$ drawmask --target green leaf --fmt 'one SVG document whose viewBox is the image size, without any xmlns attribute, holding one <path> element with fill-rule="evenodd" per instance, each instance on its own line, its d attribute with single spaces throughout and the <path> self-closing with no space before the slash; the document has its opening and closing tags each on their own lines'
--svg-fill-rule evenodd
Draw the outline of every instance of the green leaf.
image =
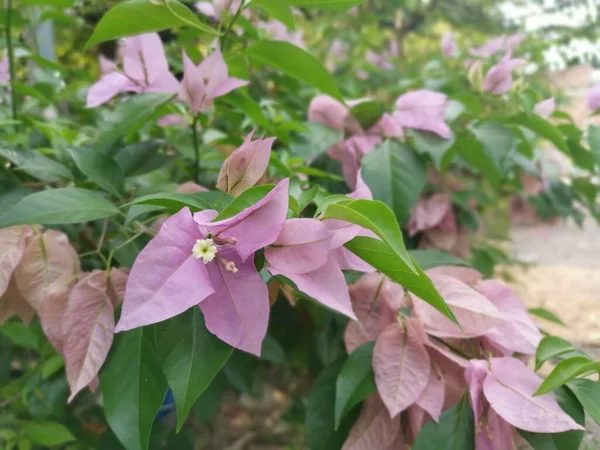
<svg viewBox="0 0 600 450">
<path fill-rule="evenodd" d="M 590 125 L 588 128 L 588 144 L 595 160 L 596 164 L 600 165 L 600 126 L 594 125 Z"/>
<path fill-rule="evenodd" d="M 358 122 L 361 126 L 363 130 L 367 130 L 377 123 L 380 119 L 384 112 L 383 105 L 379 102 L 375 100 L 367 100 L 359 103 L 350 109 L 351 114 Z"/>
<path fill-rule="evenodd" d="M 319 191 L 319 185 L 315 185 L 307 190 L 301 192 L 298 198 L 299 211 L 301 212 L 314 200 L 317 195 Z"/>
<path fill-rule="evenodd" d="M 474 414 L 469 403 L 468 394 L 465 394 L 458 404 L 449 409 L 442 414 L 438 423 L 431 421 L 426 424 L 416 438 L 412 450 L 475 450 Z"/>
<path fill-rule="evenodd" d="M 41 337 L 38 333 L 36 333 L 33 327 L 28 327 L 20 321 L 10 321 L 0 326 L 0 331 L 15 345 L 35 350 L 39 350 Z"/>
<path fill-rule="evenodd" d="M 124 175 L 122 170 L 114 159 L 108 155 L 93 150 L 83 149 L 71 150 L 71 155 L 75 163 L 83 173 L 100 187 L 106 191 L 115 195 L 121 197 L 125 189 Z"/>
<path fill-rule="evenodd" d="M 149 339 L 145 336 L 142 327 L 131 331 L 117 334 L 117 340 L 100 374 L 100 384 L 104 401 L 104 408 L 106 419 L 112 430 L 127 450 L 146 450 L 148 446 L 152 425 L 165 397 L 167 385 L 161 366 L 160 360 Z"/>
<path fill-rule="evenodd" d="M 113 216 L 119 213 L 118 209 L 111 203 L 93 191 L 76 188 L 59 188 L 37 192 L 23 198 L 11 208 L 4 215 L 0 216 L 0 227 L 6 227 L 21 224 L 36 224 L 53 225 L 77 223 L 81 223 Z"/>
<path fill-rule="evenodd" d="M 438 250 L 429 249 L 427 250 L 414 250 L 408 251 L 410 255 L 424 271 L 439 266 L 461 266 L 470 267 L 469 263 L 460 259 L 449 253 Z"/>
<path fill-rule="evenodd" d="M 86 49 L 93 45 L 118 38 L 185 26 L 190 26 L 217 35 L 217 31 L 203 23 L 199 19 L 191 10 L 181 3 L 175 0 L 168 0 L 161 4 L 157 4 L 148 0 L 130 0 L 116 5 L 105 14 L 97 25 L 86 45 Z"/>
<path fill-rule="evenodd" d="M 198 308 L 192 308 L 186 312 L 168 321 L 156 325 L 155 329 L 157 348 L 169 386 L 173 392 L 177 407 L 177 432 L 183 425 L 186 417 L 196 400 L 209 385 L 229 358 L 233 349 L 207 330 L 201 312 Z"/>
<path fill-rule="evenodd" d="M 292 6 L 310 8 L 315 8 L 329 10 L 343 11 L 358 5 L 365 0 L 259 0 L 261 4 L 264 3 L 283 3 Z"/>
<path fill-rule="evenodd" d="M 235 350 L 223 369 L 224 373 L 231 385 L 241 392 L 248 394 L 252 394 L 255 390 L 259 376 L 260 362 L 258 358 L 253 355 L 240 351 Z"/>
<path fill-rule="evenodd" d="M 554 323 L 564 326 L 566 325 L 559 317 L 550 311 L 544 308 L 528 308 L 529 313 L 533 315 Z"/>
<path fill-rule="evenodd" d="M 371 363 L 374 345 L 374 342 L 369 342 L 362 345 L 352 352 L 345 361 L 337 378 L 336 385 L 335 408 L 335 428 L 338 429 L 342 420 L 352 408 L 376 391 L 376 387 Z"/>
<path fill-rule="evenodd" d="M 20 0 L 24 6 L 32 6 L 36 5 L 43 6 L 52 6 L 58 8 L 67 8 L 73 6 L 76 2 L 76 0 Z"/>
<path fill-rule="evenodd" d="M 594 154 L 584 147 L 577 142 L 570 139 L 567 140 L 568 147 L 570 151 L 572 161 L 578 166 L 591 172 L 595 172 L 595 161 Z"/>
<path fill-rule="evenodd" d="M 103 123 L 102 130 L 94 150 L 112 155 L 114 155 L 119 149 L 116 145 L 124 136 L 137 130 L 152 117 L 159 109 L 170 101 L 174 96 L 170 94 L 154 93 L 136 94 L 125 102 L 119 104 L 115 109 Z"/>
<path fill-rule="evenodd" d="M 239 196 L 234 199 L 213 221 L 218 221 L 230 218 L 236 215 L 245 209 L 257 203 L 270 193 L 274 186 L 275 185 L 259 185 L 248 189 Z"/>
<path fill-rule="evenodd" d="M 293 30 L 295 29 L 295 24 L 292 9 L 291 11 L 290 5 L 285 4 L 285 0 L 283 1 L 254 0 L 250 4 L 249 6 L 258 6 L 265 10 L 270 16 L 277 20 L 285 25 L 288 29 Z"/>
<path fill-rule="evenodd" d="M 454 136 L 450 139 L 444 139 L 432 133 L 422 132 L 414 130 L 410 130 L 410 134 L 413 138 L 413 144 L 416 151 L 422 154 L 426 154 L 430 156 L 434 164 L 438 170 L 444 170 L 449 162 L 449 159 L 445 157 L 450 149 L 451 149 L 455 142 Z"/>
<path fill-rule="evenodd" d="M 350 200 L 346 202 L 330 204 L 323 213 L 321 219 L 335 219 L 353 223 L 370 230 L 377 234 L 402 260 L 405 266 L 409 267 L 415 273 L 417 273 L 412 260 L 405 247 L 401 230 L 392 211 L 383 202 L 372 200 Z"/>
<path fill-rule="evenodd" d="M 405 145 L 395 141 L 389 140 L 365 156 L 362 161 L 362 177 L 371 190 L 374 199 L 382 201 L 392 209 L 399 223 L 403 223 L 408 217 L 413 207 L 426 184 L 427 176 L 425 168 L 415 152 Z"/>
<path fill-rule="evenodd" d="M 128 146 L 118 151 L 114 158 L 125 176 L 128 176 L 133 174 L 154 157 L 163 145 L 163 142 L 156 140 L 151 140 L 143 142 L 137 143 Z"/>
<path fill-rule="evenodd" d="M 55 422 L 46 421 L 44 422 L 27 422 L 24 427 L 24 434 L 34 443 L 48 447 L 59 446 L 75 440 L 75 438 L 67 428 L 63 425 Z"/>
<path fill-rule="evenodd" d="M 276 41 L 264 40 L 256 43 L 244 51 L 243 54 L 259 62 L 270 66 L 315 87 L 325 93 L 339 100 L 343 100 L 340 92 L 334 79 L 320 62 L 307 52 L 285 41 Z"/>
<path fill-rule="evenodd" d="M 594 361 L 585 356 L 576 356 L 560 361 L 552 371 L 546 378 L 534 394 L 534 396 L 542 395 L 553 391 L 578 376 L 590 372 L 600 372 L 600 362 Z"/>
<path fill-rule="evenodd" d="M 493 159 L 488 155 L 480 141 L 470 134 L 466 133 L 462 133 L 457 139 L 454 147 L 460 156 L 471 165 L 474 169 L 478 169 L 483 177 L 489 181 L 494 187 L 498 187 L 502 178 L 502 172 L 495 164 Z"/>
<path fill-rule="evenodd" d="M 587 379 L 578 378 L 569 381 L 567 385 L 583 406 L 586 412 L 600 425 L 600 383 Z"/>
<path fill-rule="evenodd" d="M 12 150 L 13 149 L 0 148 L 0 155 L 11 161 L 21 170 L 38 179 L 45 181 L 58 181 L 62 179 L 73 180 L 73 173 L 63 165 L 41 154 L 39 151 L 26 149 Z"/>
<path fill-rule="evenodd" d="M 499 171 L 503 172 L 506 168 L 509 155 L 515 143 L 515 139 L 512 131 L 508 128 L 500 124 L 492 122 L 484 122 L 470 128 L 475 137 L 482 145 L 485 153 Z"/>
<path fill-rule="evenodd" d="M 546 336 L 539 343 L 536 353 L 536 359 L 535 370 L 537 371 L 545 362 L 554 358 L 559 358 L 564 359 L 573 356 L 587 356 L 582 352 L 575 348 L 567 341 L 561 338 L 554 336 Z"/>
<path fill-rule="evenodd" d="M 581 430 L 574 430 L 566 432 L 550 434 L 533 433 L 521 430 L 518 430 L 522 437 L 532 446 L 534 450 L 559 450 L 578 449 L 584 437 L 585 432 Z M 585 426 L 585 415 L 584 410 L 578 399 L 570 390 L 565 387 L 561 387 L 555 393 L 558 403 L 563 410 L 580 425 Z"/>
<path fill-rule="evenodd" d="M 299 134 L 299 138 L 292 141 L 290 147 L 290 151 L 294 154 L 302 157 L 308 160 L 316 157 L 322 154 L 334 145 L 342 140 L 344 135 L 343 131 L 334 129 L 320 123 L 312 122 L 307 122 L 305 125 L 308 131 Z"/>
<path fill-rule="evenodd" d="M 195 194 L 167 193 L 158 193 L 140 197 L 124 205 L 124 206 L 147 205 L 152 205 L 165 207 L 170 211 L 178 211 L 182 208 L 187 207 L 194 211 L 197 211 L 207 209 L 212 209 L 212 205 L 201 198 L 203 193 Z"/>
<path fill-rule="evenodd" d="M 308 447 L 312 450 L 340 450 L 348 434 L 350 428 L 356 419 L 357 415 L 357 411 L 353 410 L 354 414 L 348 414 L 345 418 L 340 426 L 336 431 L 334 427 L 335 419 L 334 419 L 336 388 L 336 382 L 339 374 L 343 366 L 344 361 L 338 361 L 328 366 L 323 369 L 316 381 L 308 398 L 308 402 L 306 414 L 306 431 L 308 443 Z"/>
<path fill-rule="evenodd" d="M 567 143 L 557 127 L 543 118 L 535 114 L 528 115 L 526 114 L 517 114 L 509 119 L 508 123 L 514 123 L 529 129 L 549 141 L 557 148 L 565 154 L 570 156 L 570 152 Z"/>
<path fill-rule="evenodd" d="M 441 312 L 454 322 L 458 323 L 454 315 L 436 289 L 431 281 L 413 259 L 413 266 L 417 269 L 416 273 L 404 263 L 404 261 L 393 251 L 389 245 L 382 241 L 367 237 L 359 236 L 345 244 L 345 247 L 379 271 L 409 290 Z"/>
<path fill-rule="evenodd" d="M 276 131 L 258 103 L 242 90 L 236 90 L 221 98 L 222 100 L 240 110 L 257 125 L 274 134 L 283 142 L 287 142 L 287 137 L 283 134 Z"/>
</svg>

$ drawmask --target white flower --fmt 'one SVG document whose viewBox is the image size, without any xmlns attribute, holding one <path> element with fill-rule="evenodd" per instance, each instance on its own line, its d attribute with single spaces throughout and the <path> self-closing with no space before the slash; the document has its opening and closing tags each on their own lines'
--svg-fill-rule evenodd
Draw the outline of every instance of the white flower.
<svg viewBox="0 0 600 450">
<path fill-rule="evenodd" d="M 192 255 L 197 259 L 202 259 L 204 264 L 208 264 L 209 262 L 213 261 L 217 253 L 217 248 L 214 244 L 213 239 L 198 239 L 195 244 L 192 250 Z"/>
</svg>

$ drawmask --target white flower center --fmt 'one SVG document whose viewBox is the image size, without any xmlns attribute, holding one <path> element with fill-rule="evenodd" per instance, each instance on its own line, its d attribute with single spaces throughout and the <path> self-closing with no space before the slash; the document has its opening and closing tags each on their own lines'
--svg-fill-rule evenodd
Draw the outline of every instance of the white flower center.
<svg viewBox="0 0 600 450">
<path fill-rule="evenodd" d="M 192 251 L 192 255 L 197 259 L 202 259 L 203 263 L 207 264 L 212 261 L 213 261 L 217 253 L 217 248 L 214 244 L 213 239 L 198 239 L 193 247 Z"/>
</svg>

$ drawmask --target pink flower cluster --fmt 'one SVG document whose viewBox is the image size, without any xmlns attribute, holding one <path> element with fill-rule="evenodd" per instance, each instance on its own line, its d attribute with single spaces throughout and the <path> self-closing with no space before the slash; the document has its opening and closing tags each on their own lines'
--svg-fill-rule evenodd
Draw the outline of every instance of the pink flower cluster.
<svg viewBox="0 0 600 450">
<path fill-rule="evenodd" d="M 43 230 L 25 226 L 16 226 L 0 230 L 0 324 L 15 314 L 28 325 L 35 314 L 39 315 L 44 332 L 56 350 L 65 359 L 67 378 L 71 388 L 70 400 L 87 385 L 94 390 L 98 383 L 97 375 L 109 352 L 115 330 L 114 311 L 123 299 L 128 270 L 114 268 L 109 271 L 82 272 L 78 256 L 65 234 L 54 230 Z"/>
<path fill-rule="evenodd" d="M 346 182 L 350 188 L 354 189 L 362 158 L 382 143 L 384 138 L 404 138 L 404 128 L 414 129 L 433 133 L 448 140 L 451 136 L 451 132 L 444 119 L 444 113 L 447 103 L 447 97 L 443 94 L 427 90 L 419 90 L 406 93 L 399 98 L 396 103 L 396 111 L 392 114 L 383 114 L 379 121 L 368 130 L 363 130 L 351 113 L 350 109 L 340 102 L 326 95 L 319 95 L 312 100 L 308 112 L 308 119 L 345 132 L 346 138 L 329 149 L 328 153 L 331 158 L 340 162 Z M 355 106 L 367 99 L 348 102 L 349 106 Z"/>
<path fill-rule="evenodd" d="M 181 84 L 170 71 L 162 42 L 157 33 L 149 33 L 123 39 L 123 68 L 122 72 L 114 62 L 101 58 L 102 77 L 90 88 L 87 98 L 87 107 L 96 107 L 108 101 L 120 93 L 129 92 L 139 93 L 152 92 L 177 94 L 179 98 L 187 104 L 192 113 L 197 113 L 212 107 L 214 99 L 248 84 L 249 82 L 228 76 L 228 69 L 221 52 L 217 49 L 201 63 L 197 67 L 184 52 L 183 54 L 184 76 Z"/>
<path fill-rule="evenodd" d="M 532 397 L 542 381 L 523 362 L 534 353 L 542 335 L 529 316 L 524 304 L 505 284 L 495 280 L 481 280 L 481 275 L 476 270 L 454 267 L 439 267 L 426 272 L 461 324 L 460 328 L 427 303 L 412 294 L 406 295 L 403 288 L 379 274 L 366 274 L 350 287 L 352 305 L 359 322 L 349 322 L 343 340 L 349 353 L 366 342 L 375 342 L 372 361 L 377 393 L 367 399 L 344 447 L 348 449 L 399 448 L 412 442 L 428 421 L 438 421 L 442 412 L 457 403 L 465 392 L 469 392 L 475 415 L 476 445 L 477 450 L 514 449 L 515 428 L 538 433 L 551 433 L 583 429 L 561 410 L 553 394 Z M 400 414 L 406 410 L 408 420 L 405 426 L 400 423 Z"/>
</svg>

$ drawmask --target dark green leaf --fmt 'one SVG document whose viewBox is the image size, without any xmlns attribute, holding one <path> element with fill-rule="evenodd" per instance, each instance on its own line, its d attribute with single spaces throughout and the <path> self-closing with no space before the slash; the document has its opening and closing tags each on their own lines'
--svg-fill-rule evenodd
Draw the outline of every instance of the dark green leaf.
<svg viewBox="0 0 600 450">
<path fill-rule="evenodd" d="M 258 0 L 261 4 L 266 3 L 283 3 L 292 6 L 310 8 L 316 8 L 330 10 L 343 11 L 358 5 L 365 0 Z"/>
<path fill-rule="evenodd" d="M 431 421 L 425 425 L 415 440 L 412 450 L 475 450 L 474 414 L 469 403 L 468 394 L 465 394 L 459 403 L 442 414 L 438 423 Z"/>
<path fill-rule="evenodd" d="M 583 406 L 586 412 L 600 425 L 600 383 L 587 379 L 578 378 L 569 381 L 567 385 Z"/>
<path fill-rule="evenodd" d="M 207 330 L 200 310 L 196 307 L 168 321 L 156 325 L 155 329 L 157 348 L 169 386 L 173 392 L 177 407 L 177 432 L 183 425 L 186 417 L 196 400 L 210 384 L 232 353 L 233 349 Z"/>
<path fill-rule="evenodd" d="M 123 172 L 115 160 L 111 156 L 92 150 L 80 149 L 71 151 L 71 155 L 76 164 L 83 173 L 104 190 L 117 196 L 121 197 L 125 190 L 124 177 Z"/>
<path fill-rule="evenodd" d="M 499 185 L 502 178 L 502 172 L 495 164 L 493 159 L 489 156 L 481 142 L 473 136 L 469 134 L 463 133 L 458 138 L 453 148 L 457 151 L 459 155 L 475 169 L 479 170 L 484 178 L 488 180 L 492 185 L 496 187 Z"/>
<path fill-rule="evenodd" d="M 307 52 L 285 41 L 274 41 L 264 40 L 258 42 L 247 49 L 242 53 L 247 56 L 261 63 L 268 65 L 289 75 L 311 85 L 337 99 L 342 100 L 342 96 L 334 79 L 320 62 Z"/>
<path fill-rule="evenodd" d="M 167 385 L 161 366 L 160 360 L 149 339 L 145 336 L 142 327 L 134 330 L 118 334 L 116 342 L 103 369 L 100 374 L 100 383 L 103 395 L 106 420 L 115 434 L 127 450 L 147 450 L 149 441 L 152 425 L 164 399 Z"/>
<path fill-rule="evenodd" d="M 502 172 L 506 169 L 507 163 L 507 159 L 515 143 L 514 136 L 510 129 L 502 125 L 491 122 L 484 122 L 472 127 L 471 130 L 476 139 L 482 144 L 484 151 L 496 168 Z"/>
<path fill-rule="evenodd" d="M 39 151 L 23 149 L 16 150 L 0 148 L 0 155 L 11 161 L 20 169 L 38 179 L 45 181 L 57 181 L 61 179 L 71 180 L 74 177 L 70 170 L 63 165 L 41 154 Z"/>
<path fill-rule="evenodd" d="M 340 427 L 336 431 L 334 428 L 335 421 L 334 417 L 336 390 L 336 381 L 345 361 L 339 361 L 328 366 L 322 371 L 317 379 L 309 396 L 306 417 L 306 431 L 308 443 L 311 450 L 340 450 L 357 415 L 352 413 L 346 416 Z"/>
<path fill-rule="evenodd" d="M 352 352 L 345 361 L 339 374 L 336 383 L 335 412 L 335 428 L 338 429 L 342 420 L 351 409 L 367 397 L 376 392 L 376 387 L 371 363 L 374 345 L 374 341 L 362 345 Z"/>
<path fill-rule="evenodd" d="M 351 114 L 358 122 L 361 126 L 363 130 L 367 130 L 377 123 L 380 119 L 384 112 L 383 106 L 380 102 L 373 100 L 367 100 L 359 103 L 350 109 Z"/>
<path fill-rule="evenodd" d="M 241 392 L 248 394 L 252 394 L 257 383 L 260 367 L 260 363 L 259 359 L 252 355 L 241 351 L 234 351 L 231 357 L 223 369 L 224 373 L 231 385 Z"/>
<path fill-rule="evenodd" d="M 457 323 L 456 318 L 436 289 L 431 281 L 417 264 L 413 260 L 413 265 L 417 269 L 417 273 L 413 272 L 395 252 L 384 242 L 377 239 L 359 236 L 345 244 L 345 247 L 382 273 L 386 275 L 440 311 L 454 322 Z"/>
<path fill-rule="evenodd" d="M 76 223 L 81 223 L 113 216 L 119 213 L 118 209 L 111 203 L 93 191 L 76 188 L 59 188 L 37 192 L 21 199 L 21 200 L 0 217 L 0 227 L 6 227 L 21 224 L 39 224 L 52 225 Z"/>
<path fill-rule="evenodd" d="M 592 360 L 586 356 L 575 356 L 570 358 L 560 361 L 548 376 L 544 380 L 540 386 L 534 394 L 534 396 L 542 395 L 553 391 L 578 376 L 591 372 L 600 372 L 600 363 Z"/>
<path fill-rule="evenodd" d="M 0 326 L 0 332 L 6 336 L 12 343 L 18 346 L 35 350 L 38 350 L 40 346 L 41 337 L 33 327 L 28 327 L 19 321 L 9 321 Z"/>
<path fill-rule="evenodd" d="M 170 101 L 174 96 L 170 94 L 152 93 L 137 94 L 125 102 L 119 104 L 104 122 L 95 150 L 112 155 L 116 154 L 119 149 L 116 145 L 118 141 L 128 134 L 137 130 L 153 116 L 157 110 Z"/>
<path fill-rule="evenodd" d="M 448 158 L 445 157 L 448 151 L 451 149 L 455 142 L 454 136 L 450 139 L 444 139 L 432 133 L 422 132 L 411 130 L 410 134 L 413 138 L 413 144 L 415 149 L 420 153 L 429 155 L 437 168 L 442 170 L 445 169 Z"/>
<path fill-rule="evenodd" d="M 161 4 L 147 0 L 130 0 L 116 5 L 105 14 L 97 25 L 92 35 L 86 44 L 86 48 L 99 43 L 123 37 L 185 26 L 190 26 L 214 34 L 218 34 L 213 28 L 201 22 L 191 10 L 176 0 L 168 0 Z"/>
<path fill-rule="evenodd" d="M 470 266 L 470 264 L 460 259 L 449 253 L 438 250 L 428 249 L 430 250 L 413 250 L 409 251 L 410 256 L 415 260 L 420 267 L 424 270 L 440 266 Z"/>
<path fill-rule="evenodd" d="M 365 156 L 362 161 L 362 177 L 369 187 L 375 200 L 380 200 L 389 206 L 395 214 L 399 223 L 403 223 L 408 217 L 426 183 L 427 177 L 425 168 L 414 151 L 399 142 L 389 140 Z"/>
<path fill-rule="evenodd" d="M 582 168 L 591 172 L 595 172 L 595 159 L 593 154 L 587 149 L 579 144 L 579 143 L 569 139 L 567 141 L 568 147 L 570 151 L 572 161 L 578 166 Z"/>
<path fill-rule="evenodd" d="M 75 440 L 75 438 L 65 426 L 59 423 L 46 421 L 47 422 L 29 422 L 24 425 L 24 434 L 34 443 L 48 447 L 60 446 L 67 443 Z"/>
<path fill-rule="evenodd" d="M 126 177 L 136 172 L 139 168 L 147 163 L 150 159 L 154 157 L 163 145 L 162 141 L 154 140 L 147 141 L 130 145 L 118 151 L 114 158 Z"/>
</svg>

